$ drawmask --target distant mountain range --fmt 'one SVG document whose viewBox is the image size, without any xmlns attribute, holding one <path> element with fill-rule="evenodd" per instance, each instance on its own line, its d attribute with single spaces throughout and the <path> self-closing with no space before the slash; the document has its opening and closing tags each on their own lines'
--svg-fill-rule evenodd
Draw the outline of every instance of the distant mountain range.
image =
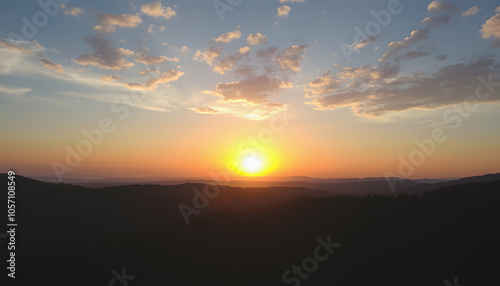
<svg viewBox="0 0 500 286">
<path fill-rule="evenodd" d="M 129 184 L 139 183 L 146 184 L 178 184 L 194 182 L 194 183 L 205 182 L 209 183 L 214 181 L 213 179 L 208 177 L 148 177 L 126 178 L 85 178 L 65 177 L 63 182 L 77 185 L 88 186 L 106 185 L 107 186 Z M 299 176 L 277 177 L 272 176 L 264 177 L 253 177 L 233 176 L 230 181 L 237 182 L 266 182 L 270 183 L 283 182 L 321 183 L 343 183 L 360 182 L 381 181 L 386 179 L 383 177 L 349 178 L 317 178 L 305 176 Z M 413 181 L 421 183 L 435 183 L 446 182 L 459 179 L 459 178 L 452 178 L 429 179 L 427 178 L 419 179 L 412 179 Z M 32 178 L 40 181 L 47 182 L 58 183 L 58 179 L 54 177 L 44 176 L 33 176 Z"/>
<path fill-rule="evenodd" d="M 462 178 L 428 179 L 419 179 L 409 180 L 396 178 L 392 178 L 391 181 L 396 181 L 394 193 L 391 189 L 386 179 L 382 177 L 358 178 L 328 178 L 326 179 L 303 176 L 279 177 L 254 178 L 248 177 L 235 177 L 229 182 L 228 186 L 235 187 L 259 188 L 276 187 L 301 188 L 328 192 L 334 195 L 362 195 L 375 194 L 379 195 L 400 194 L 421 194 L 430 190 L 467 183 L 482 182 L 486 182 L 500 180 L 500 173 Z M 187 183 L 193 183 L 214 184 L 213 179 L 203 178 L 170 178 L 161 180 L 160 178 L 144 178 L 83 180 L 81 179 L 69 178 L 66 182 L 75 185 L 96 188 L 135 184 L 175 185 Z M 50 182 L 50 178 L 44 177 L 36 178 L 40 180 Z"/>
</svg>

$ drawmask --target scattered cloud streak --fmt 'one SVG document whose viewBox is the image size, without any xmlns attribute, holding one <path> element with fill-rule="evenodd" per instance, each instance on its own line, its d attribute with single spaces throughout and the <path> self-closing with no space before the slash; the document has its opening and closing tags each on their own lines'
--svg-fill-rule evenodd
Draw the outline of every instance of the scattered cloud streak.
<svg viewBox="0 0 500 286">
<path fill-rule="evenodd" d="M 465 62 L 441 67 L 436 73 L 416 73 L 412 75 L 402 76 L 393 72 L 384 72 L 378 67 L 364 67 L 359 69 L 349 70 L 335 74 L 328 72 L 312 81 L 305 89 L 306 97 L 312 99 L 309 103 L 321 110 L 332 109 L 345 106 L 350 107 L 357 115 L 365 117 L 378 117 L 390 112 L 402 111 L 413 108 L 424 109 L 438 108 L 462 102 L 466 96 L 473 94 L 477 76 L 485 75 L 499 70 L 500 64 L 491 57 L 485 56 Z M 497 93 L 488 100 L 495 103 L 500 100 L 500 94 Z"/>
<path fill-rule="evenodd" d="M 203 107 L 198 107 L 196 108 L 190 108 L 188 109 L 192 110 L 197 113 L 204 114 L 217 114 L 220 112 L 216 110 L 211 108 Z"/>
<path fill-rule="evenodd" d="M 159 85 L 163 85 L 168 88 L 170 86 L 165 84 L 175 81 L 185 74 L 178 70 L 170 70 L 162 73 L 157 77 L 153 77 L 143 82 L 139 83 L 115 83 L 124 86 L 130 89 L 135 89 L 147 91 L 155 91 Z"/>
<path fill-rule="evenodd" d="M 65 71 L 62 65 L 57 63 L 55 63 L 47 59 L 43 58 L 39 60 L 42 65 L 45 66 L 45 67 L 60 73 L 64 73 Z"/>
</svg>

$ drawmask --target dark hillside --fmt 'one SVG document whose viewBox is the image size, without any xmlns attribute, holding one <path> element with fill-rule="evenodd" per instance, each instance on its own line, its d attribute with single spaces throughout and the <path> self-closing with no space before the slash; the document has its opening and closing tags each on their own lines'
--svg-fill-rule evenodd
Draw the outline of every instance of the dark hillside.
<svg viewBox="0 0 500 286">
<path fill-rule="evenodd" d="M 384 196 L 319 198 L 324 192 L 298 188 L 227 188 L 210 201 L 210 205 L 192 218 L 191 224 L 185 225 L 177 206 L 181 202 L 190 204 L 193 197 L 192 187 L 203 189 L 203 185 L 191 184 L 172 186 L 137 185 L 96 189 L 44 183 L 17 176 L 16 180 L 17 190 L 17 255 L 18 285 L 106 285 L 112 277 L 111 270 L 126 267 L 126 274 L 136 276 L 128 285 L 286 285 L 280 280 L 283 272 L 312 255 L 319 237 L 341 244 L 327 260 L 319 263 L 318 268 L 300 285 L 443 285 L 444 278 L 450 281 L 458 275 L 459 285 L 495 285 L 500 279 L 496 273 L 498 268 L 500 232 L 498 225 L 500 194 L 500 181 L 464 184 L 428 192 L 421 196 Z M 6 196 L 1 196 L 0 203 L 6 206 Z M 5 175 L 1 175 L 0 180 L 6 182 Z M 2 246 L 2 258 L 7 250 Z"/>
</svg>

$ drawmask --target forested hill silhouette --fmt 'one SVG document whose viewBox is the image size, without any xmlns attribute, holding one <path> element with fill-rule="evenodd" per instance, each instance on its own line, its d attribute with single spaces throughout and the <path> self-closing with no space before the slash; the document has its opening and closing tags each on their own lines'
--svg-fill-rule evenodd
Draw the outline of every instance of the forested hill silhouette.
<svg viewBox="0 0 500 286">
<path fill-rule="evenodd" d="M 20 285 L 109 285 L 111 270 L 126 267 L 126 273 L 135 277 L 127 285 L 285 285 L 281 279 L 284 272 L 313 254 L 318 237 L 329 237 L 341 246 L 299 285 L 445 285 L 442 280 L 458 277 L 459 285 L 499 285 L 498 265 L 500 233 L 498 226 L 500 191 L 500 180 L 474 183 L 464 180 L 464 184 L 440 187 L 423 195 L 369 196 L 362 197 L 334 196 L 329 192 L 300 188 L 224 188 L 187 226 L 178 209 L 179 202 L 192 205 L 193 188 L 203 189 L 203 184 L 185 184 L 173 186 L 137 185 L 94 189 L 63 184 L 44 183 L 16 175 L 17 247 L 16 256 L 18 276 L 14 282 Z M 8 257 L 2 242 L 0 250 L 2 257 Z M 6 205 L 7 195 L 0 197 L 0 204 Z M 0 174 L 1 181 L 7 182 L 6 174 Z"/>
</svg>

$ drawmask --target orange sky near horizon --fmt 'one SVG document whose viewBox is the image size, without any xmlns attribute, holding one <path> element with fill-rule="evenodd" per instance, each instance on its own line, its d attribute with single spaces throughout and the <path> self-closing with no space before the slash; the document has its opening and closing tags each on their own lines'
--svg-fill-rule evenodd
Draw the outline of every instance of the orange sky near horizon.
<svg viewBox="0 0 500 286">
<path fill-rule="evenodd" d="M 155 118 L 171 115 L 136 112 L 137 119 L 121 126 L 117 121 L 115 131 L 104 135 L 103 143 L 94 147 L 90 156 L 82 156 L 82 162 L 70 172 L 64 173 L 65 177 L 184 177 L 209 177 L 210 172 L 229 171 L 231 176 L 237 177 L 246 174 L 229 170 L 228 164 L 234 161 L 242 164 L 246 153 L 241 151 L 254 150 L 263 158 L 271 162 L 272 166 L 259 175 L 266 176 L 289 176 L 300 175 L 327 178 L 356 177 L 383 177 L 388 170 L 399 176 L 400 155 L 408 161 L 411 152 L 420 148 L 413 141 L 429 138 L 433 129 L 426 126 L 418 127 L 409 130 L 400 122 L 370 122 L 360 125 L 360 121 L 367 120 L 352 117 L 341 124 L 314 125 L 307 117 L 295 116 L 282 132 L 272 132 L 272 142 L 264 142 L 259 139 L 259 132 L 265 130 L 270 131 L 269 120 L 259 121 L 213 117 L 206 118 L 200 115 L 193 119 L 184 121 L 182 126 L 169 125 L 162 129 L 147 122 L 159 122 Z M 437 145 L 433 155 L 426 156 L 422 165 L 415 167 L 409 178 L 432 178 L 459 177 L 499 172 L 500 154 L 497 150 L 498 134 L 481 134 L 491 139 L 478 142 L 472 137 L 448 128 L 446 132 L 447 141 Z M 51 164 L 55 161 L 65 164 L 66 146 L 76 149 L 79 143 L 87 138 L 73 129 L 63 137 L 40 136 L 39 141 L 22 150 L 15 147 L 24 145 L 29 136 L 9 137 L 0 143 L 1 150 L 13 150 L 2 155 L 1 167 L 6 171 L 12 169 L 27 176 L 55 176 Z M 461 128 L 468 133 L 483 133 L 476 127 L 477 121 L 469 121 Z M 251 144 L 251 138 L 255 138 L 256 145 Z"/>
</svg>

